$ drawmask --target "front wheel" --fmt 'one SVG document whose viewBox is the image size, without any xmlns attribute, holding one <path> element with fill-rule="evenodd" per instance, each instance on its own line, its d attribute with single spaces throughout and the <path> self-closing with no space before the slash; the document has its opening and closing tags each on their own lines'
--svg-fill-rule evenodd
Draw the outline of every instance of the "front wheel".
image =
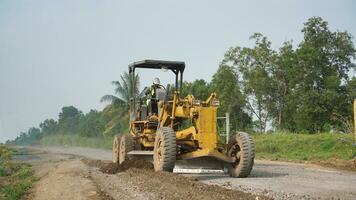
<svg viewBox="0 0 356 200">
<path fill-rule="evenodd" d="M 134 145 L 132 136 L 130 135 L 122 135 L 120 139 L 119 150 L 119 164 L 121 164 L 126 160 L 130 159 L 133 157 L 130 155 L 128 155 L 128 152 L 132 151 L 134 149 Z"/>
<path fill-rule="evenodd" d="M 249 134 L 243 132 L 239 132 L 234 135 L 232 135 L 229 141 L 229 145 L 228 156 L 237 158 L 235 162 L 228 165 L 228 169 L 230 176 L 235 177 L 248 177 L 252 169 L 254 162 L 255 152 L 255 148 L 254 143 L 252 139 Z"/>
<path fill-rule="evenodd" d="M 114 140 L 113 138 L 112 154 L 112 162 L 114 163 L 118 163 L 119 161 L 119 157 L 120 145 L 120 141 L 121 135 L 115 135 Z"/>
<path fill-rule="evenodd" d="M 176 135 L 173 129 L 169 127 L 161 127 L 156 133 L 154 148 L 154 167 L 155 171 L 164 171 L 173 172 L 173 167 L 174 169 L 176 158 Z"/>
</svg>

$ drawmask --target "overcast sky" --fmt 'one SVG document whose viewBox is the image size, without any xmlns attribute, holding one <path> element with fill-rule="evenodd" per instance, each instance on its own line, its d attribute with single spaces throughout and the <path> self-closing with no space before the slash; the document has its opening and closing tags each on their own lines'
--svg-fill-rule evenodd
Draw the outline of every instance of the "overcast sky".
<svg viewBox="0 0 356 200">
<path fill-rule="evenodd" d="M 200 78 L 210 80 L 225 52 L 231 46 L 251 46 L 249 36 L 255 32 L 261 32 L 271 40 L 275 49 L 285 41 L 293 39 L 295 45 L 302 39 L 301 29 L 304 21 L 313 16 L 320 16 L 328 21 L 332 30 L 346 30 L 356 37 L 356 1 L 297 0 L 293 1 L 280 0 L 268 1 L 196 1 L 186 0 L 138 1 L 134 0 L 120 1 L 95 1 L 91 0 L 73 1 L 60 1 L 40 0 L 32 1 L 0 0 L 0 142 L 15 138 L 20 132 L 37 125 L 46 118 L 57 118 L 62 106 L 74 105 L 86 113 L 91 109 L 102 109 L 104 105 L 99 102 L 100 96 L 114 92 L 110 81 L 119 79 L 119 75 L 127 70 L 127 64 L 142 59 L 165 59 L 186 61 L 185 79 L 189 81 Z M 141 72 L 142 85 L 149 84 L 157 73 Z M 162 77 L 164 84 L 174 76 L 163 72 L 158 74 Z"/>
</svg>

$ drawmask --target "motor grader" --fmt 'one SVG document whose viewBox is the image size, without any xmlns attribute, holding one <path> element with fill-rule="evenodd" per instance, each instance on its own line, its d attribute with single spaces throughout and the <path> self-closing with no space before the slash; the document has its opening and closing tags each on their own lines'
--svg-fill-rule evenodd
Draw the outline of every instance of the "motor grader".
<svg viewBox="0 0 356 200">
<path fill-rule="evenodd" d="M 122 134 L 114 137 L 113 146 L 113 162 L 120 164 L 126 160 L 138 155 L 152 156 L 155 171 L 165 171 L 172 172 L 175 166 L 176 160 L 188 160 L 208 157 L 213 159 L 222 164 L 232 177 L 247 177 L 251 172 L 254 162 L 254 144 L 249 134 L 242 132 L 237 132 L 230 137 L 227 143 L 220 142 L 217 124 L 217 111 L 219 104 L 216 93 L 212 93 L 208 99 L 204 100 L 195 99 L 193 95 L 190 94 L 183 98 L 181 96 L 183 77 L 185 66 L 185 62 L 172 61 L 150 60 L 143 60 L 129 65 L 129 72 L 131 84 L 130 99 L 130 111 L 129 134 Z M 165 87 L 161 85 L 157 89 L 155 97 L 151 97 L 146 95 L 137 95 L 133 88 L 136 88 L 134 84 L 135 72 L 137 68 L 152 69 L 160 69 L 164 71 L 171 71 L 175 76 L 175 83 L 171 88 L 169 84 Z"/>
</svg>

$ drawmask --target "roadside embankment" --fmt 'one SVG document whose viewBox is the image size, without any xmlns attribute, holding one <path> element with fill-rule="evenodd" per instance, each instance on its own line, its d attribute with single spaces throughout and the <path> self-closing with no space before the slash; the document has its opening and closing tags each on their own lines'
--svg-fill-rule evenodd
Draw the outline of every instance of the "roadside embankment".
<svg viewBox="0 0 356 200">
<path fill-rule="evenodd" d="M 317 134 L 295 134 L 275 133 L 273 134 L 254 134 L 253 136 L 256 147 L 256 154 L 257 158 L 261 159 L 276 160 L 312 163 L 332 167 L 356 171 L 356 161 L 354 158 L 356 152 L 353 146 L 353 134 L 331 134 L 327 133 Z"/>
<path fill-rule="evenodd" d="M 0 199 L 4 199 L 13 200 L 21 199 L 26 193 L 33 185 L 33 183 L 38 179 L 34 175 L 31 165 L 24 163 L 20 162 L 16 162 L 12 159 L 14 154 L 18 154 L 22 153 L 2 145 L 0 145 Z"/>
</svg>

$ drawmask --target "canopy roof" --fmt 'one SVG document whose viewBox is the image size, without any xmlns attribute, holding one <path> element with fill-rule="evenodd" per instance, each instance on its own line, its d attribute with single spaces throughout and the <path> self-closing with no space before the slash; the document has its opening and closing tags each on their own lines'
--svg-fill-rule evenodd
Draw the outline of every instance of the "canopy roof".
<svg viewBox="0 0 356 200">
<path fill-rule="evenodd" d="M 175 73 L 177 74 L 178 72 L 183 73 L 183 72 L 185 68 L 185 63 L 180 61 L 173 61 L 155 60 L 141 60 L 143 61 L 138 61 L 133 63 L 129 65 L 129 69 L 130 73 L 134 71 L 135 68 L 139 68 L 158 69 L 167 69 L 171 70 Z"/>
</svg>

